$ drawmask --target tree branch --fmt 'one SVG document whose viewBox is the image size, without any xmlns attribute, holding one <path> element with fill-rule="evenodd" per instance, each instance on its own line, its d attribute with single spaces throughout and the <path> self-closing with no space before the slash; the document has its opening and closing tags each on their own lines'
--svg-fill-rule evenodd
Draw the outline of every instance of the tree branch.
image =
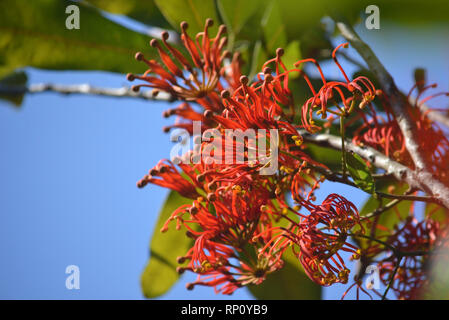
<svg viewBox="0 0 449 320">
<path fill-rule="evenodd" d="M 392 77 L 385 68 L 371 49 L 367 44 L 363 42 L 350 25 L 340 21 L 336 21 L 336 25 L 345 39 L 351 43 L 351 44 L 363 58 L 378 80 L 383 91 L 387 95 L 392 108 L 393 113 L 405 139 L 405 144 L 415 165 L 418 170 L 426 170 L 426 162 L 420 152 L 418 143 L 416 141 L 414 133 L 415 126 L 413 122 L 410 118 L 406 110 L 406 103 L 398 89 Z"/>
<path fill-rule="evenodd" d="M 46 83 L 41 83 L 39 84 L 34 84 L 27 86 L 18 86 L 0 85 L 0 94 L 13 96 L 16 95 L 21 95 L 27 93 L 31 93 L 54 92 L 64 94 L 78 94 L 95 95 L 113 97 L 132 97 L 146 100 L 161 101 L 173 101 L 173 99 L 170 95 L 160 91 L 159 94 L 155 96 L 149 91 L 145 91 L 133 92 L 129 87 L 115 88 L 101 88 L 92 86 L 88 84 L 65 85 Z"/>
<path fill-rule="evenodd" d="M 407 167 L 389 158 L 373 148 L 366 146 L 357 146 L 347 139 L 345 142 L 345 148 L 347 152 L 353 152 L 372 163 L 376 167 L 385 170 L 385 173 L 394 176 L 397 180 L 406 182 L 410 187 L 418 189 L 430 194 L 432 196 L 441 204 L 447 208 L 449 208 L 449 192 L 448 188 L 429 173 L 425 172 L 414 171 Z M 312 134 L 304 130 L 300 130 L 298 131 L 306 142 L 312 143 L 324 147 L 331 148 L 337 150 L 341 150 L 341 139 L 340 137 L 324 133 Z"/>
<path fill-rule="evenodd" d="M 445 207 L 449 208 L 449 188 L 433 177 L 433 176 L 428 170 L 427 164 L 419 149 L 420 149 L 415 136 L 415 127 L 406 110 L 408 104 L 397 88 L 391 76 L 387 71 L 368 45 L 363 42 L 350 25 L 340 21 L 336 21 L 336 25 L 342 34 L 360 54 L 379 81 L 383 91 L 387 95 L 394 114 L 405 140 L 405 145 L 414 163 L 417 170 L 413 172 L 408 168 L 397 163 L 392 166 L 401 170 L 399 174 L 404 178 L 400 180 L 404 180 L 411 186 L 421 185 L 418 188 L 428 193 L 440 201 Z M 387 157 L 376 155 L 378 165 L 382 165 L 388 167 L 391 165 L 391 161 L 386 161 Z M 389 167 L 387 172 L 391 172 L 393 168 Z"/>
</svg>

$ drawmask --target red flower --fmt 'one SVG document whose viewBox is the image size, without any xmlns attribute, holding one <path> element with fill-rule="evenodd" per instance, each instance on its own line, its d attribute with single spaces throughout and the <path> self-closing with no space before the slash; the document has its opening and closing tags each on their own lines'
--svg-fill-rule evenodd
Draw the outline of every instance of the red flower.
<svg viewBox="0 0 449 320">
<path fill-rule="evenodd" d="M 418 222 L 414 217 L 409 217 L 404 224 L 396 229 L 395 233 L 388 238 L 387 242 L 400 252 L 405 254 L 400 261 L 400 265 L 396 272 L 390 287 L 398 299 L 420 299 L 422 293 L 428 283 L 428 275 L 425 269 L 429 256 L 423 252 L 430 252 L 436 247 L 440 240 L 444 239 L 445 234 L 439 223 L 428 219 Z M 386 286 L 390 281 L 399 262 L 398 258 L 395 252 L 387 251 L 387 255 L 378 265 L 381 280 Z"/>
<path fill-rule="evenodd" d="M 178 261 L 182 263 L 189 261 L 188 266 L 178 268 L 179 273 L 187 270 L 199 274 L 199 279 L 187 287 L 192 288 L 196 285 L 212 286 L 219 292 L 227 294 L 231 293 L 237 288 L 251 283 L 258 284 L 262 282 L 268 274 L 282 267 L 282 263 L 278 257 L 272 258 L 271 256 L 257 255 L 258 249 L 265 245 L 265 238 L 253 239 L 255 234 L 271 227 L 271 219 L 267 215 L 266 211 L 261 210 L 262 205 L 272 207 L 269 192 L 263 188 L 243 189 L 237 185 L 232 188 L 219 188 L 205 198 L 200 197 L 194 201 L 192 206 L 185 206 L 175 211 L 166 223 L 163 230 L 167 228 L 170 221 L 176 220 L 178 226 L 182 223 L 187 228 L 189 236 L 195 239 L 194 246 Z"/>
<path fill-rule="evenodd" d="M 378 115 L 374 108 L 370 108 L 371 118 L 361 112 L 360 114 L 363 119 L 364 124 L 357 129 L 354 134 L 353 142 L 360 145 L 364 144 L 373 147 L 409 167 L 415 167 L 405 145 L 405 141 L 396 119 L 393 115 L 388 99 L 385 96 L 382 100 L 383 108 L 385 112 L 385 116 Z M 437 85 L 432 85 L 423 88 L 418 95 L 415 105 L 407 103 L 407 111 L 415 125 L 417 141 L 422 154 L 430 165 L 430 169 L 435 176 L 439 177 L 441 181 L 447 184 L 449 183 L 449 176 L 446 169 L 449 165 L 449 141 L 443 131 L 427 117 L 427 114 L 422 112 L 419 106 L 434 97 L 445 93 L 440 93 L 418 100 L 427 90 Z M 409 94 L 408 101 L 413 90 L 413 87 Z"/>
<path fill-rule="evenodd" d="M 310 211 L 310 215 L 304 216 L 298 213 L 300 220 L 298 223 L 291 220 L 291 224 L 290 228 L 273 228 L 279 231 L 265 247 L 264 250 L 270 248 L 269 252 L 278 250 L 285 251 L 287 247 L 292 246 L 293 253 L 297 256 L 309 278 L 316 283 L 323 286 L 328 286 L 336 282 L 347 283 L 349 274 L 349 271 L 339 253 L 340 250 L 353 253 L 353 259 L 358 259 L 361 252 L 347 241 L 349 231 L 358 223 L 363 231 L 363 227 L 360 224 L 359 214 L 356 207 L 350 202 L 343 197 L 336 194 L 331 194 L 325 199 L 321 205 L 315 205 L 307 201 L 303 201 L 303 206 Z"/>
<path fill-rule="evenodd" d="M 375 88 L 371 81 L 366 77 L 360 76 L 352 80 L 350 80 L 336 58 L 336 53 L 339 48 L 349 46 L 345 43 L 335 48 L 332 54 L 333 59 L 344 77 L 346 82 L 336 81 L 327 81 L 318 62 L 314 59 L 306 59 L 296 62 L 295 65 L 298 66 L 305 62 L 311 62 L 315 64 L 320 74 L 323 84 L 317 93 L 306 76 L 305 78 L 312 92 L 313 96 L 306 101 L 302 107 L 302 120 L 304 128 L 311 132 L 316 132 L 322 128 L 316 126 L 313 117 L 313 113 L 316 109 L 316 115 L 320 115 L 322 119 L 328 119 L 328 113 L 340 116 L 344 114 L 350 114 L 358 102 L 358 108 L 363 109 L 366 105 L 370 103 L 379 92 Z M 331 110 L 327 105 L 336 106 L 336 110 Z"/>
<path fill-rule="evenodd" d="M 196 190 L 197 185 L 195 178 L 196 174 L 193 168 L 188 165 L 180 164 L 184 172 L 190 179 L 189 180 L 182 176 L 171 162 L 167 160 L 161 160 L 154 168 L 149 171 L 149 174 L 144 176 L 137 184 L 138 188 L 143 188 L 149 183 L 155 184 L 176 191 L 184 197 L 194 199 L 198 197 L 199 195 Z"/>
<path fill-rule="evenodd" d="M 157 39 L 151 40 L 150 45 L 158 51 L 162 64 L 154 60 L 147 60 L 141 52 L 137 53 L 135 57 L 139 61 L 145 62 L 149 68 L 143 75 L 127 74 L 129 82 L 137 79 L 147 82 L 131 87 L 136 92 L 142 87 L 152 88 L 155 96 L 160 90 L 169 93 L 172 97 L 186 101 L 194 101 L 199 104 L 205 109 L 220 112 L 224 109 L 219 94 L 222 90 L 227 89 L 232 91 L 239 85 L 240 71 L 240 58 L 238 53 L 231 58 L 230 52 L 224 50 L 227 39 L 224 35 L 227 28 L 221 24 L 215 37 L 211 38 L 208 30 L 213 24 L 212 20 L 208 19 L 205 24 L 204 31 L 197 34 L 194 41 L 187 33 L 188 23 L 181 22 L 182 33 L 181 37 L 184 47 L 191 57 L 186 57 L 167 41 L 169 37 L 168 32 L 162 32 L 162 41 L 164 48 Z M 192 110 L 188 113 L 177 113 L 181 116 L 186 115 L 186 119 L 191 120 L 201 118 L 201 112 L 194 114 Z M 168 111 L 165 115 L 170 116 L 174 111 Z"/>
</svg>

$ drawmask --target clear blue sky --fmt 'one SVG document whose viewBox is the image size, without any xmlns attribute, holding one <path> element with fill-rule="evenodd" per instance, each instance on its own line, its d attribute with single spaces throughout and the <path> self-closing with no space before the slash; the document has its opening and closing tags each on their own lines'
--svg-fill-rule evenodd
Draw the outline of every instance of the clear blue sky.
<svg viewBox="0 0 449 320">
<path fill-rule="evenodd" d="M 146 102 L 130 98 L 124 99 L 78 96 L 62 96 L 50 92 L 26 97 L 21 109 L 14 108 L 4 102 L 0 102 L 0 247 L 0 299 L 142 299 L 139 283 L 140 274 L 148 257 L 148 245 L 157 215 L 167 191 L 153 185 L 139 191 L 134 184 L 161 158 L 168 157 L 171 144 L 161 128 L 172 121 L 161 118 L 162 111 L 168 107 L 165 103 Z M 362 31 L 362 36 L 369 42 L 403 89 L 408 89 L 412 84 L 412 69 L 418 67 L 427 67 L 429 79 L 438 82 L 443 89 L 449 89 L 448 30 L 418 31 L 383 26 L 379 31 Z M 30 82 L 83 83 L 107 87 L 118 87 L 126 84 L 125 75 L 95 72 L 53 72 L 28 69 Z M 199 287 L 192 291 L 185 291 L 185 283 L 193 279 L 186 275 L 163 299 L 207 299 L 228 297 L 213 294 L 212 289 Z M 345 186 L 326 183 L 318 195 L 321 199 L 330 192 L 339 192 L 358 205 L 363 203 L 365 195 Z M 79 265 L 81 273 L 81 290 L 70 290 L 65 289 L 65 267 L 72 264 Z M 345 287 L 339 285 L 324 290 L 324 298 L 339 299 Z M 230 297 L 234 299 L 251 299 L 245 288 Z M 338 71 L 331 66 L 328 70 L 332 76 Z"/>
</svg>

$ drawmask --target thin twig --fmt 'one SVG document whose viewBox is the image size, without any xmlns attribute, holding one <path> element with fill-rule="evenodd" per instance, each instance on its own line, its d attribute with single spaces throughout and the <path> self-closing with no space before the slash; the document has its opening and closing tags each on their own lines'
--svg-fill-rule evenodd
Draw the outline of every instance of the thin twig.
<svg viewBox="0 0 449 320">
<path fill-rule="evenodd" d="M 163 92 L 161 92 L 155 96 L 149 91 L 145 91 L 133 92 L 129 87 L 115 88 L 105 88 L 95 87 L 88 84 L 83 84 L 65 85 L 46 83 L 42 83 L 38 84 L 34 84 L 27 86 L 18 86 L 0 85 L 0 94 L 13 96 L 28 93 L 35 93 L 52 92 L 64 94 L 78 94 L 95 95 L 113 97 L 132 97 L 146 100 L 161 101 L 171 101 L 174 99 L 169 95 Z"/>
<path fill-rule="evenodd" d="M 426 196 L 405 195 L 401 195 L 389 194 L 380 192 L 376 192 L 377 194 L 378 195 L 384 198 L 397 199 L 412 201 L 417 201 L 424 202 L 435 203 L 439 204 L 440 202 L 432 197 Z"/>
<path fill-rule="evenodd" d="M 399 257 L 398 258 L 398 262 L 391 276 L 390 280 L 382 297 L 382 300 L 385 300 L 388 292 L 390 288 L 391 287 L 394 280 L 394 278 L 400 266 L 400 264 L 402 260 L 402 256 L 401 256 Z"/>
</svg>

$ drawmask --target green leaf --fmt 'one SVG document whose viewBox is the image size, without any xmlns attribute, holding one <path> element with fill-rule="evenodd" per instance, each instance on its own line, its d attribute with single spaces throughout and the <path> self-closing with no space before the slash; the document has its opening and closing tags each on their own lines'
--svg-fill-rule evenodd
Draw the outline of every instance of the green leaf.
<svg viewBox="0 0 449 320">
<path fill-rule="evenodd" d="M 20 86 L 25 86 L 27 82 L 28 77 L 24 71 L 16 71 L 0 79 L 0 87 L 6 86 L 4 87 L 13 86 L 11 87 Z M 24 95 L 25 94 L 22 93 L 18 94 L 10 95 L 0 94 L 0 99 L 3 99 L 13 104 L 14 106 L 19 107 L 21 104 L 23 100 Z"/>
<path fill-rule="evenodd" d="M 243 27 L 248 20 L 258 9 L 260 4 L 260 0 L 217 0 L 217 7 L 224 22 L 228 27 L 230 32 L 236 35 L 240 32 Z"/>
<path fill-rule="evenodd" d="M 426 217 L 439 222 L 443 224 L 443 225 L 447 225 L 447 221 L 449 216 L 449 210 L 444 207 L 434 203 L 426 203 L 425 210 L 425 215 Z"/>
<path fill-rule="evenodd" d="M 337 171 L 341 170 L 341 152 L 328 148 L 318 146 L 316 145 L 308 144 L 304 150 L 314 160 L 324 164 L 332 171 Z"/>
<path fill-rule="evenodd" d="M 385 237 L 391 235 L 388 230 L 392 230 L 394 226 L 401 222 L 409 215 L 412 202 L 404 200 L 392 208 L 380 214 L 377 224 L 382 226 L 385 228 L 376 228 L 374 231 L 373 237 L 377 239 L 385 240 Z M 360 215 L 363 217 L 377 209 L 379 207 L 380 201 L 377 197 L 371 196 L 364 205 L 360 211 Z M 399 184 L 395 182 L 389 183 L 375 188 L 382 192 L 389 192 L 389 187 L 393 186 L 394 190 L 393 194 L 403 194 L 408 188 L 408 184 Z M 370 240 L 362 239 L 355 239 L 363 249 L 369 245 Z M 370 222 L 365 220 L 362 224 L 368 232 L 371 230 Z M 391 200 L 383 199 L 383 205 L 387 204 Z"/>
<path fill-rule="evenodd" d="M 282 59 L 287 68 L 292 68 L 294 67 L 294 63 L 302 59 L 301 57 L 300 42 L 297 40 L 289 42 L 284 51 L 284 55 Z M 301 75 L 300 74 L 299 72 L 294 72 L 289 74 L 290 79 L 291 78 L 297 78 Z"/>
<path fill-rule="evenodd" d="M 177 192 L 171 191 L 168 196 L 160 213 L 150 245 L 150 259 L 141 277 L 141 284 L 144 295 L 148 298 L 152 298 L 157 297 L 167 292 L 176 282 L 179 278 L 179 274 L 176 272 L 177 262 L 176 260 L 178 256 L 183 256 L 193 244 L 193 240 L 187 237 L 183 231 L 175 229 L 175 225 L 171 225 L 168 231 L 161 233 L 160 230 L 164 224 L 173 212 L 182 205 L 191 203 L 192 200 L 181 197 Z"/>
<path fill-rule="evenodd" d="M 280 47 L 284 48 L 287 44 L 287 36 L 284 23 L 280 9 L 280 2 L 276 1 L 272 1 L 268 5 L 267 9 L 262 20 L 262 26 L 264 34 L 265 41 L 265 45 L 268 52 L 273 52 Z"/>
<path fill-rule="evenodd" d="M 374 180 L 368 167 L 363 159 L 359 155 L 351 153 L 346 153 L 346 160 L 347 168 L 355 184 L 361 189 L 366 192 L 371 194 L 375 192 L 375 187 Z"/>
<path fill-rule="evenodd" d="M 278 1 L 281 14 L 286 27 L 287 36 L 289 40 L 301 38 L 309 29 L 313 29 L 320 25 L 323 17 L 337 13 L 342 15 L 353 22 L 366 7 L 367 6 L 352 0 L 341 0 L 337 2 L 333 0 L 322 0 L 318 1 L 314 0 L 303 0 L 299 1 L 295 0 L 281 0 L 283 1 Z M 317 33 L 318 39 L 320 36 Z"/>
<path fill-rule="evenodd" d="M 71 15 L 65 13 L 66 7 L 75 3 L 71 1 L 53 0 L 17 0 L 15 1 L 0 1 L 0 66 L 0 70 L 29 66 L 45 69 L 65 70 L 69 69 L 84 70 L 103 70 L 123 73 L 130 72 L 142 72 L 145 68 L 142 64 L 134 60 L 133 55 L 138 51 L 143 51 L 148 47 L 148 37 L 139 33 L 132 31 L 107 19 L 96 9 L 81 3 L 76 3 L 80 10 L 80 29 L 66 29 L 66 19 Z"/>
<path fill-rule="evenodd" d="M 321 299 L 321 287 L 310 280 L 304 272 L 297 258 L 289 250 L 284 254 L 283 258 L 285 262 L 284 267 L 280 270 L 268 275 L 265 281 L 259 285 L 249 285 L 248 288 L 251 293 L 258 299 L 267 300 L 317 300 Z"/>
<path fill-rule="evenodd" d="M 189 34 L 193 36 L 193 35 L 205 29 L 204 28 L 205 20 L 210 17 L 215 22 L 211 32 L 216 32 L 219 21 L 216 12 L 214 1 L 194 0 L 155 0 L 155 3 L 166 19 L 176 30 L 180 31 L 180 23 L 185 20 L 189 25 Z"/>
<path fill-rule="evenodd" d="M 405 7 L 401 1 L 380 0 L 375 4 L 380 8 L 381 24 L 383 20 L 393 22 L 396 24 L 402 24 L 406 26 L 421 26 L 425 25 L 426 27 L 431 23 L 440 23 L 442 22 L 447 24 L 448 20 L 447 13 L 449 9 L 449 2 L 445 0 L 431 0 L 427 1 L 415 0 L 411 0 L 407 1 L 407 5 Z M 365 4 L 371 4 L 369 0 L 364 0 Z"/>
<path fill-rule="evenodd" d="M 170 26 L 154 3 L 154 0 L 88 0 L 88 2 L 101 9 L 110 12 L 110 13 L 124 15 L 148 25 L 155 26 L 162 28 L 166 28 Z"/>
</svg>

